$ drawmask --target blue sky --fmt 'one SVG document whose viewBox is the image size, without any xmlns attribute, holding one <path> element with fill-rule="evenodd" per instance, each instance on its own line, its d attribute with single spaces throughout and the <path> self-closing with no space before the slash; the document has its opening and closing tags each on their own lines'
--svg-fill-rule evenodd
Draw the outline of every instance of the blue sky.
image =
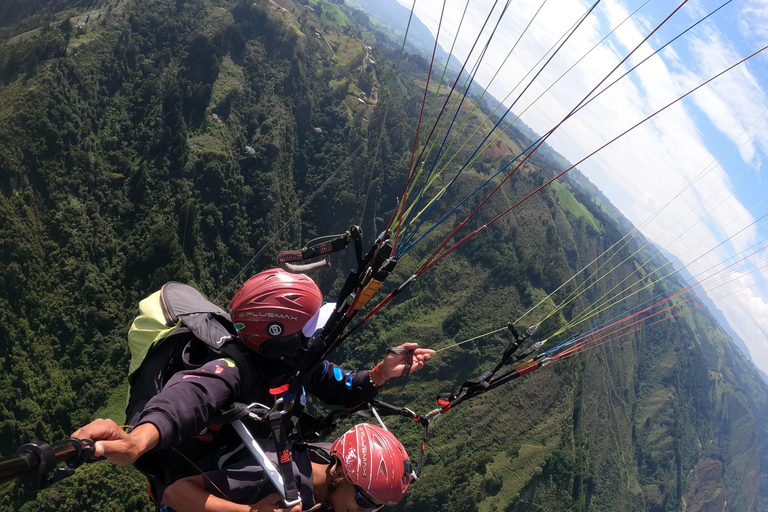
<svg viewBox="0 0 768 512">
<path fill-rule="evenodd" d="M 711 289 L 709 294 L 744 341 L 757 365 L 768 373 L 768 268 L 768 249 L 758 252 L 743 264 L 725 267 L 768 244 L 768 218 L 757 220 L 768 213 L 768 189 L 768 49 L 662 113 L 578 167 L 649 237 L 684 262 L 691 273 L 702 279 L 713 274 L 712 267 L 721 273 L 705 281 Z M 547 142 L 574 163 L 646 116 L 768 43 L 768 3 L 751 0 L 735 0 L 638 68 L 562 125 Z M 514 107 L 525 123 L 541 134 L 553 127 L 679 4 L 668 0 L 603 0 Z M 478 72 L 477 81 L 499 99 L 506 98 L 513 88 L 588 9 L 592 2 L 569 0 L 513 0 Z M 637 51 L 605 85 L 726 1 L 690 0 Z M 463 62 L 494 0 L 471 0 L 468 16 L 458 32 L 456 57 Z M 448 0 L 439 42 L 446 51 L 451 48 L 466 0 Z M 443 0 L 416 0 L 415 14 L 435 33 Z M 505 2 L 500 0 L 488 26 L 493 26 Z M 410 9 L 413 0 L 397 0 Z M 532 18 L 531 26 L 521 39 L 520 34 Z M 596 46 L 616 26 L 616 31 Z"/>
</svg>

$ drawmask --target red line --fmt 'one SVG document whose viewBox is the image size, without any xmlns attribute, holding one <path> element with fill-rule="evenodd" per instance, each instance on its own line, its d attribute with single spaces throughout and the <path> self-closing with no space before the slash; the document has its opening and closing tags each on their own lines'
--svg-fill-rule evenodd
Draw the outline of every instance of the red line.
<svg viewBox="0 0 768 512">
<path fill-rule="evenodd" d="M 676 318 L 681 315 L 699 308 L 707 304 L 714 302 L 714 300 L 702 303 L 693 307 L 657 321 L 645 326 L 639 327 L 629 332 L 621 334 L 608 340 L 603 341 L 599 343 L 586 345 L 584 344 L 576 349 L 569 351 L 566 355 L 559 354 L 553 357 L 552 361 L 563 359 L 582 353 L 586 351 L 616 340 L 665 321 L 666 321 Z"/>
<path fill-rule="evenodd" d="M 564 357 L 580 348 L 615 334 L 623 330 L 638 324 L 690 301 L 696 298 L 742 278 L 743 274 L 731 280 L 699 293 L 677 304 L 673 304 L 659 311 L 634 322 L 628 325 L 621 327 L 599 337 L 592 339 L 588 339 L 609 328 L 625 322 L 634 318 L 646 311 L 662 304 L 685 292 L 685 290 L 678 293 L 640 312 L 633 314 L 591 334 L 582 337 L 583 340 L 567 350 L 555 356 L 555 358 L 560 358 Z M 748 275 L 767 267 L 768 265 L 763 265 L 744 274 Z M 619 336 L 620 337 L 631 333 L 626 333 Z M 654 323 L 645 327 L 650 327 Z M 711 302 L 711 300 L 703 304 Z"/>
<path fill-rule="evenodd" d="M 420 160 L 429 142 L 450 98 L 453 93 L 474 50 L 499 0 L 495 0 L 493 5 L 483 25 L 464 62 L 460 71 L 457 76 L 433 126 L 416 163 Z M 393 243 L 393 253 L 396 248 L 399 235 L 402 223 L 402 216 L 405 208 L 405 204 L 407 197 L 407 190 L 415 169 L 414 162 L 414 157 L 417 146 L 418 134 L 417 130 L 416 138 L 409 168 L 408 178 L 400 201 L 400 216 L 398 224 L 398 228 Z"/>
<path fill-rule="evenodd" d="M 703 283 L 722 272 L 743 261 L 765 248 L 764 248 L 754 252 L 738 261 L 717 271 L 704 279 L 682 289 L 677 293 L 646 308 L 640 311 L 614 322 L 609 325 L 582 336 L 582 339 L 590 337 L 610 329 L 620 324 L 638 316 L 675 298 L 696 288 L 701 287 L 703 288 Z M 748 272 L 748 274 L 765 267 L 766 266 Z M 723 283 L 723 284 L 717 286 L 719 287 L 728 283 Z M 699 294 L 700 295 L 707 292 L 705 291 Z M 710 289 L 710 291 L 717 288 L 717 287 Z M 652 315 L 646 318 L 654 316 Z"/>
<path fill-rule="evenodd" d="M 490 198 L 538 149 L 566 120 L 570 118 L 587 99 L 644 43 L 684 5 L 689 0 L 683 0 L 683 2 L 674 10 L 658 25 L 631 51 L 577 104 L 556 126 L 545 135 L 542 139 L 493 190 L 467 218 L 464 223 L 476 214 L 476 213 Z M 438 261 L 453 250 L 454 246 L 441 256 L 437 257 L 438 253 L 446 243 L 442 243 L 433 253 L 417 272 L 418 275 L 431 268 L 433 259 Z M 470 238 L 486 227 L 486 225 L 470 234 Z M 467 236 L 459 242 L 459 245 L 469 238 Z M 452 237 L 456 230 L 454 230 L 448 238 Z M 548 184 L 541 186 L 536 192 Z M 487 224 L 490 224 L 497 219 L 494 220 Z"/>
<path fill-rule="evenodd" d="M 717 74 L 683 95 L 664 106 L 606 143 L 542 185 L 506 210 L 501 213 L 482 226 L 463 238 L 437 257 L 434 256 L 446 244 L 447 240 L 440 246 L 415 274 L 420 275 L 469 239 L 495 222 L 535 194 L 583 162 L 650 119 L 725 73 L 766 49 L 768 44 Z M 527 159 L 530 154 L 492 191 L 491 196 Z M 466 222 L 488 199 L 489 195 L 462 224 Z M 540 143 L 533 151 L 540 147 Z M 450 236 L 454 235 L 453 231 Z"/>
<path fill-rule="evenodd" d="M 413 174 L 413 165 L 415 153 L 417 149 L 421 122 L 427 97 L 430 80 L 435 57 L 446 4 L 448 0 L 444 0 L 433 47 L 433 51 L 429 67 L 427 79 L 419 118 L 413 146 L 411 159 L 409 165 L 409 170 L 404 189 L 399 206 L 399 223 L 401 222 L 405 203 L 407 199 L 407 189 Z M 393 248 L 395 248 L 396 243 L 400 230 L 400 226 L 398 223 L 398 229 L 393 242 Z"/>
</svg>

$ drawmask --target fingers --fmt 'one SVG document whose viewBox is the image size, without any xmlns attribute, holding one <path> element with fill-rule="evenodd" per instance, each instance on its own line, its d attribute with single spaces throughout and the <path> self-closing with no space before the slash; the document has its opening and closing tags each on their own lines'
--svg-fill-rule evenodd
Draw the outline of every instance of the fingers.
<svg viewBox="0 0 768 512">
<path fill-rule="evenodd" d="M 123 465 L 130 465 L 134 463 L 138 457 L 135 449 L 129 438 L 111 441 L 100 441 L 95 444 L 95 449 L 94 456 L 104 456 L 106 460 L 114 464 Z"/>
<path fill-rule="evenodd" d="M 272 493 L 261 500 L 252 507 L 252 510 L 256 510 L 260 511 L 267 510 L 272 510 L 276 512 L 301 512 L 301 504 L 288 508 L 282 508 L 282 496 L 277 493 Z"/>
<path fill-rule="evenodd" d="M 407 342 L 400 345 L 403 348 L 409 349 L 410 353 L 405 355 L 399 354 L 388 353 L 384 360 L 380 363 L 379 370 L 382 374 L 382 378 L 386 381 L 393 377 L 398 377 L 407 375 L 424 367 L 425 363 L 431 359 L 435 352 L 431 349 L 418 348 L 418 343 L 412 342 Z M 409 357 L 411 358 L 410 364 L 407 362 Z"/>
<path fill-rule="evenodd" d="M 419 356 L 429 356 L 425 358 L 428 360 L 435 352 L 434 350 L 426 348 L 417 348 L 419 347 L 418 343 L 412 342 L 407 342 L 400 345 L 400 347 L 406 348 L 410 349 L 414 351 L 414 356 L 418 357 Z"/>
<path fill-rule="evenodd" d="M 71 436 L 80 439 L 90 439 L 94 441 L 94 451 L 93 458 L 105 457 L 108 461 L 116 464 L 127 465 L 132 464 L 138 457 L 141 453 L 136 451 L 134 445 L 130 436 L 118 425 L 114 421 L 105 419 L 97 419 L 75 431 Z"/>
<path fill-rule="evenodd" d="M 414 352 L 414 359 L 421 361 L 426 361 L 430 360 L 435 353 L 435 351 L 431 349 L 416 349 Z"/>
<path fill-rule="evenodd" d="M 72 435 L 72 437 L 80 439 L 105 440 L 112 440 L 119 439 L 126 434 L 114 421 L 106 419 L 97 419 L 75 431 Z"/>
</svg>

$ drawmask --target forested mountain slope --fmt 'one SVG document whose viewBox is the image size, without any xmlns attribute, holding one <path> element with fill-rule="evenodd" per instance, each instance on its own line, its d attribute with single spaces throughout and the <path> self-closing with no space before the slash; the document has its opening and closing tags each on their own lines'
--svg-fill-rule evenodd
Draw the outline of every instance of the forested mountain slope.
<svg viewBox="0 0 768 512">
<path fill-rule="evenodd" d="M 93 418 L 106 415 L 122 422 L 128 354 L 125 333 L 140 300 L 170 279 L 192 283 L 223 306 L 244 277 L 274 265 L 278 250 L 297 248 L 319 235 L 338 233 L 360 223 L 368 243 L 386 225 L 404 185 L 428 65 L 422 57 L 406 55 L 395 75 L 399 47 L 356 10 L 322 0 L 123 0 L 42 2 L 34 13 L 26 3 L 0 0 L 3 23 L 0 56 L 0 451 L 4 455 L 33 438 L 56 443 Z M 768 510 L 768 392 L 757 374 L 702 307 L 532 373 L 450 412 L 432 425 L 424 473 L 396 510 L 473 511 Z M 333 360 L 359 369 L 379 361 L 386 347 L 414 339 L 426 347 L 443 348 L 516 319 L 621 238 L 631 227 L 590 182 L 576 174 L 547 188 L 429 271 L 341 347 Z M 2 510 L 151 510 L 142 478 L 133 470 L 98 463 L 30 498 L 14 485 L 5 485 L 0 494 Z M 509 339 L 500 334 L 439 352 L 429 366 L 403 383 L 386 386 L 383 399 L 422 412 L 435 408 L 435 394 L 453 390 L 494 365 Z M 480 224 L 564 168 L 560 155 L 547 150 L 534 156 L 482 210 Z M 646 250 L 632 257 L 570 307 L 541 326 L 550 332 L 618 284 L 645 281 L 664 261 Z M 443 213 L 530 142 L 529 134 L 513 129 L 470 167 L 438 210 Z M 404 281 L 449 230 L 443 226 L 401 260 L 385 291 Z M 328 298 L 334 299 L 345 271 L 354 263 L 351 253 L 334 257 L 334 267 L 314 275 Z M 422 431 L 403 419 L 390 424 L 416 458 Z M 548 302 L 525 319 L 526 324 L 538 323 L 553 306 Z M 644 243 L 636 239 L 620 253 L 623 259 Z M 458 210 L 465 215 L 479 203 L 473 198 Z M 455 161 L 464 162 L 471 152 L 469 143 Z M 467 124 L 474 129 L 483 119 L 476 114 Z"/>
</svg>

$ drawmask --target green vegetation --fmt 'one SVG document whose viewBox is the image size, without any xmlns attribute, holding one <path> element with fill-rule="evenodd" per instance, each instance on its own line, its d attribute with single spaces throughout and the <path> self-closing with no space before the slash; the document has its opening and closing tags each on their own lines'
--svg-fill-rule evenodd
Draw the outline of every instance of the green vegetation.
<svg viewBox="0 0 768 512">
<path fill-rule="evenodd" d="M 602 225 L 594 217 L 585 206 L 578 202 L 571 192 L 563 185 L 554 181 L 551 185 L 553 190 L 557 196 L 559 202 L 563 209 L 567 211 L 575 217 L 582 220 L 590 225 L 595 231 L 599 233 L 603 231 Z"/>
<path fill-rule="evenodd" d="M 326 0 L 161 0 L 45 1 L 0 3 L 0 361 L 0 453 L 9 454 L 31 438 L 58 442 L 97 415 L 121 420 L 129 353 L 125 335 L 139 300 L 168 280 L 188 281 L 225 306 L 239 279 L 273 265 L 278 251 L 301 247 L 309 239 L 360 224 L 369 243 L 391 216 L 407 172 L 427 63 L 418 55 L 405 55 L 398 77 L 392 70 L 400 48 L 357 10 Z M 423 476 L 395 510 L 526 511 L 702 510 L 727 503 L 729 510 L 767 510 L 768 391 L 755 371 L 702 308 L 645 329 L 533 373 L 457 408 L 432 424 Z M 434 348 L 449 347 L 412 378 L 384 387 L 381 398 L 423 412 L 435 408 L 434 398 L 491 369 L 509 340 L 503 333 L 458 346 L 453 345 L 523 315 L 628 232 L 628 221 L 576 170 L 563 181 L 543 190 L 425 274 L 332 357 L 350 367 L 365 368 L 381 358 L 384 348 L 410 339 Z M 141 476 L 133 470 L 98 463 L 30 498 L 12 483 L 0 489 L 0 510 L 152 511 Z M 510 180 L 465 229 L 474 230 L 569 165 L 561 156 L 545 146 Z M 522 126 L 514 126 L 466 170 L 430 218 L 438 218 L 532 141 Z M 640 280 L 649 284 L 659 264 L 640 252 L 542 326 L 544 337 L 626 279 L 614 293 Z M 442 163 L 446 168 L 431 190 L 440 190 L 471 155 L 490 127 L 487 123 L 462 147 L 484 118 L 474 112 Z M 451 228 L 444 224 L 400 260 L 382 295 L 407 278 Z M 606 274 L 590 268 L 523 320 L 535 324 L 580 286 Z M 354 257 L 350 250 L 314 277 L 331 300 Z M 391 426 L 415 457 L 422 432 L 409 421 L 392 420 Z M 621 252 L 622 261 L 646 242 L 639 237 Z M 319 191 L 306 210 L 281 229 L 309 196 Z M 461 220 L 477 205 L 470 200 L 450 220 Z M 675 289 L 672 281 L 652 287 L 654 294 Z M 477 100 L 468 99 L 454 131 Z M 236 282 L 229 284 L 256 254 L 261 254 Z M 361 66 L 369 44 L 374 66 Z M 329 180 L 332 173 L 359 147 L 360 151 Z"/>
</svg>

